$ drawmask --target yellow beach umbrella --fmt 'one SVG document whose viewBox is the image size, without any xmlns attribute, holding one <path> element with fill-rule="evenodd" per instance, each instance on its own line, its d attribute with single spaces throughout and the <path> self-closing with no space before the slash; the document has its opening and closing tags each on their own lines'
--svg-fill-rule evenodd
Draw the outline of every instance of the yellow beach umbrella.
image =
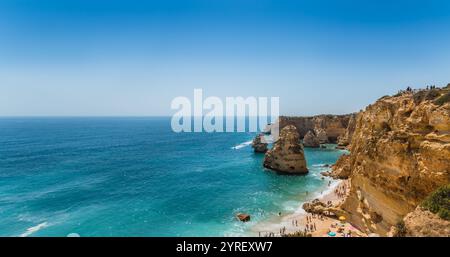
<svg viewBox="0 0 450 257">
<path fill-rule="evenodd" d="M 341 216 L 340 215 L 339 220 L 343 222 L 344 221 L 347 219 L 343 216 Z"/>
</svg>

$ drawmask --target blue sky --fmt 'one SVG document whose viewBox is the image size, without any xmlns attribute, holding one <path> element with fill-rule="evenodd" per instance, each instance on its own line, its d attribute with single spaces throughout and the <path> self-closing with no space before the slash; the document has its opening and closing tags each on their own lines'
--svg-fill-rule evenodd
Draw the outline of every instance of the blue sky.
<svg viewBox="0 0 450 257">
<path fill-rule="evenodd" d="M 0 116 L 36 115 L 81 116 L 171 115 L 170 102 L 176 96 L 193 97 L 193 88 L 203 88 L 205 96 L 280 96 L 281 114 L 292 115 L 308 115 L 324 113 L 346 113 L 360 110 L 383 95 L 395 93 L 406 86 L 421 87 L 431 84 L 441 85 L 450 83 L 450 3 L 446 1 L 324 1 L 269 1 L 263 0 L 245 1 L 191 1 L 187 0 L 167 1 L 106 0 L 52 1 L 5 0 L 0 2 Z"/>
</svg>

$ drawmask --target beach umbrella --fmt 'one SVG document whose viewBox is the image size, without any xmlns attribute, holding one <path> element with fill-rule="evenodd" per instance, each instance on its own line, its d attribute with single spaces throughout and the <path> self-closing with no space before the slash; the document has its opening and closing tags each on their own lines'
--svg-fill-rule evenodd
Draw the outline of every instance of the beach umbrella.
<svg viewBox="0 0 450 257">
<path fill-rule="evenodd" d="M 341 221 L 345 221 L 347 219 L 343 216 L 340 216 L 339 219 Z"/>
<path fill-rule="evenodd" d="M 329 232 L 328 235 L 329 236 L 333 237 L 337 235 L 336 234 L 335 232 Z"/>
</svg>

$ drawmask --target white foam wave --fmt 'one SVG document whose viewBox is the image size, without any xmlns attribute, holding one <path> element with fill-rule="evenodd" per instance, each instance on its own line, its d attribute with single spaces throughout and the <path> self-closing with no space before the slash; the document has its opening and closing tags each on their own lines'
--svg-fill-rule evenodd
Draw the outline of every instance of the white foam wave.
<svg viewBox="0 0 450 257">
<path fill-rule="evenodd" d="M 343 180 L 331 180 L 330 186 L 328 187 L 324 190 L 320 192 L 318 191 L 314 194 L 314 198 L 319 198 L 319 199 L 333 192 L 338 186 L 341 182 Z"/>
<path fill-rule="evenodd" d="M 312 167 L 317 168 L 323 168 L 321 169 L 325 168 L 327 169 L 331 168 L 332 165 L 331 164 L 323 163 L 318 163 L 320 164 L 315 164 L 311 165 Z"/>
<path fill-rule="evenodd" d="M 48 226 L 48 223 L 46 222 L 42 222 L 44 223 L 41 223 L 35 226 L 31 227 L 26 230 L 27 231 L 23 233 L 19 236 L 22 237 L 26 237 Z"/>
<path fill-rule="evenodd" d="M 236 150 L 239 149 L 240 149 L 244 147 L 248 146 L 252 144 L 252 140 L 248 141 L 247 141 L 237 145 L 231 148 Z"/>
</svg>

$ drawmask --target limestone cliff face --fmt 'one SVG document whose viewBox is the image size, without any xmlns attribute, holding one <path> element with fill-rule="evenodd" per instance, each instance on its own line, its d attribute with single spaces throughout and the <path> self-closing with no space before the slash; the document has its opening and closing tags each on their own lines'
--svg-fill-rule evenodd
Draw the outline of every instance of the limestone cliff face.
<svg viewBox="0 0 450 257">
<path fill-rule="evenodd" d="M 407 214 L 403 220 L 404 227 L 403 228 L 402 235 L 398 235 L 401 234 L 396 226 L 392 227 L 388 234 L 390 236 L 422 237 L 450 237 L 450 222 L 441 218 L 437 215 L 431 212 L 420 207 L 417 207 L 414 211 Z"/>
<path fill-rule="evenodd" d="M 310 147 L 315 148 L 320 147 L 320 142 L 318 138 L 316 136 L 312 131 L 308 131 L 306 135 L 304 136 L 303 141 L 303 145 L 306 147 Z"/>
<path fill-rule="evenodd" d="M 425 90 L 414 93 L 408 92 L 391 97 L 383 97 L 356 116 L 355 126 L 350 145 L 350 155 L 342 157 L 336 164 L 333 172 L 340 171 L 351 178 L 351 190 L 349 196 L 341 207 L 349 213 L 350 221 L 366 232 L 373 232 L 385 235 L 392 225 L 403 219 L 406 214 L 414 210 L 425 197 L 437 188 L 450 182 L 450 103 L 442 97 L 449 94 L 450 88 L 437 90 Z"/>
<path fill-rule="evenodd" d="M 334 138 L 329 138 L 327 133 L 325 129 L 321 127 L 317 127 L 314 129 L 315 133 L 315 134 L 320 144 L 329 143 L 329 142 L 332 143 Z M 306 138 L 306 135 L 305 136 Z"/>
<path fill-rule="evenodd" d="M 332 171 L 330 175 L 332 177 L 336 179 L 348 179 L 351 174 L 351 170 L 349 158 L 350 158 L 350 155 L 345 154 L 343 155 L 342 155 L 332 167 Z"/>
<path fill-rule="evenodd" d="M 274 144 L 272 149 L 266 152 L 264 160 L 264 167 L 277 171 L 286 173 L 295 174 L 306 174 L 308 171 L 304 154 L 304 150 L 300 140 L 299 134 L 294 126 L 290 125 L 283 128 L 280 133 L 278 140 Z"/>
<path fill-rule="evenodd" d="M 343 148 L 344 148 L 350 144 L 352 137 L 356 127 L 356 120 L 357 114 L 351 114 L 349 120 L 346 130 L 344 134 L 338 137 L 338 147 Z"/>
<path fill-rule="evenodd" d="M 305 138 L 304 137 L 309 131 L 314 131 L 315 135 L 319 139 L 320 143 L 336 143 L 338 138 L 346 133 L 349 122 L 351 115 L 320 115 L 308 117 L 293 117 L 279 116 L 279 128 L 281 129 L 286 126 L 291 125 L 295 126 L 301 138 Z"/>
</svg>

